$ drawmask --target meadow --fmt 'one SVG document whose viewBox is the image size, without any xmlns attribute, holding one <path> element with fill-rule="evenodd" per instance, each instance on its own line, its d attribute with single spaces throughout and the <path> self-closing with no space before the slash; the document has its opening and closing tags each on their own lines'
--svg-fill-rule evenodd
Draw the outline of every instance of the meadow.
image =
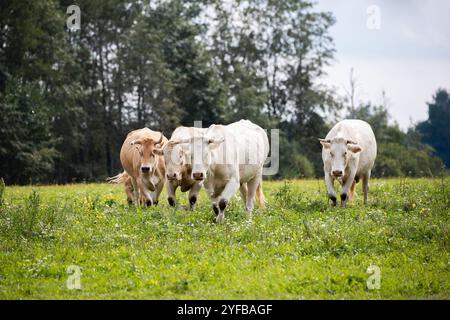
<svg viewBox="0 0 450 320">
<path fill-rule="evenodd" d="M 177 193 L 180 204 L 175 210 L 167 204 L 165 191 L 158 206 L 149 208 L 135 208 L 127 205 L 122 186 L 103 184 L 79 184 L 59 186 L 8 186 L 0 191 L 0 299 L 450 299 L 450 177 L 433 179 L 372 179 L 368 205 L 363 207 L 361 185 L 357 185 L 358 195 L 355 202 L 346 208 L 332 208 L 327 201 L 324 182 L 320 180 L 265 181 L 263 186 L 268 202 L 266 209 L 257 209 L 251 216 L 245 213 L 239 195 L 234 198 L 227 210 L 224 223 L 215 225 L 210 203 L 202 189 L 196 211 L 187 210 L 186 194 Z M 79 290 L 68 287 L 67 282 L 74 271 L 70 266 L 81 270 Z M 379 269 L 379 287 L 368 287 L 367 283 L 374 266 Z"/>
</svg>

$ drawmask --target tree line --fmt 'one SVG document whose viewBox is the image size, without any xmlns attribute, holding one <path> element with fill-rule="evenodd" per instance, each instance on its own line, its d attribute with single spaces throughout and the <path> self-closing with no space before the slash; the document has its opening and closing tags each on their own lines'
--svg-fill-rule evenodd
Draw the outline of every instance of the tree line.
<svg viewBox="0 0 450 320">
<path fill-rule="evenodd" d="M 437 175 L 442 169 L 442 159 L 450 166 L 448 135 L 442 135 L 447 128 L 450 104 L 448 93 L 442 89 L 437 92 L 430 106 L 430 119 L 405 132 L 391 122 L 386 108 L 368 103 L 352 108 L 329 88 L 320 84 L 319 78 L 324 75 L 324 67 L 332 61 L 335 51 L 329 29 L 336 21 L 331 13 L 316 11 L 313 1 L 301 0 L 220 1 L 216 0 L 95 1 L 49 0 L 26 2 L 5 0 L 0 3 L 0 174 L 7 183 L 62 183 L 101 180 L 120 171 L 119 150 L 128 131 L 146 126 L 163 132 L 167 137 L 179 125 L 193 126 L 195 120 L 201 120 L 204 127 L 214 123 L 228 123 L 244 118 L 251 120 L 263 127 L 280 129 L 280 170 L 276 178 L 314 177 L 322 175 L 320 147 L 317 138 L 324 136 L 342 111 L 348 109 L 347 116 L 368 120 L 374 127 L 380 146 L 375 176 L 415 175 Z M 66 8 L 73 4 L 79 5 L 81 12 L 81 29 L 74 31 L 68 30 Z"/>
</svg>

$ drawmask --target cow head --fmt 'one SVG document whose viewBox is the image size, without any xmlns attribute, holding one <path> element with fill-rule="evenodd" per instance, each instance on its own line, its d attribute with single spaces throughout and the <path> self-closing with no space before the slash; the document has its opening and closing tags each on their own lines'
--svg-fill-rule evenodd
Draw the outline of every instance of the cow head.
<svg viewBox="0 0 450 320">
<path fill-rule="evenodd" d="M 155 141 L 151 138 L 145 137 L 147 138 L 138 139 L 131 141 L 130 144 L 135 146 L 138 151 L 140 158 L 140 162 L 141 166 L 140 169 L 143 174 L 149 174 L 154 172 L 158 163 L 157 155 L 162 154 L 162 150 L 157 146 L 162 142 L 163 135 L 162 132 L 159 141 Z"/>
<path fill-rule="evenodd" d="M 166 175 L 167 179 L 172 181 L 181 180 L 182 176 L 182 172 L 186 169 L 185 168 L 188 164 L 188 159 L 189 151 L 183 149 L 178 140 L 170 140 L 165 146 L 163 150 L 164 157 L 166 168 Z"/>
<path fill-rule="evenodd" d="M 187 156 L 188 162 L 192 167 L 192 171 L 191 178 L 195 180 L 201 181 L 205 179 L 212 162 L 213 152 L 216 148 L 220 146 L 224 141 L 224 137 L 215 138 L 204 136 L 197 137 L 193 137 L 176 141 L 178 143 L 190 143 L 190 150 Z"/>
<path fill-rule="evenodd" d="M 330 140 L 320 139 L 319 140 L 322 145 L 325 152 L 325 162 L 330 164 L 330 173 L 333 177 L 337 178 L 341 178 L 344 176 L 348 163 L 351 158 L 355 156 L 362 151 L 362 147 L 355 142 L 346 139 L 342 137 L 337 137 Z"/>
</svg>

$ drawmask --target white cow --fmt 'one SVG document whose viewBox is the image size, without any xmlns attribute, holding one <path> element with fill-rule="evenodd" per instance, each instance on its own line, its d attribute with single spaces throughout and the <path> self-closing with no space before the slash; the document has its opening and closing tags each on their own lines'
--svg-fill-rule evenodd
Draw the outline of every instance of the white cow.
<svg viewBox="0 0 450 320">
<path fill-rule="evenodd" d="M 178 127 L 173 133 L 170 139 L 163 149 L 164 157 L 166 168 L 166 188 L 168 195 L 168 201 L 171 206 L 176 206 L 176 191 L 179 186 L 182 192 L 190 191 L 188 197 L 190 205 L 190 209 L 194 210 L 196 205 L 198 194 L 204 181 L 199 181 L 192 178 L 192 167 L 190 161 L 190 152 L 189 145 L 184 143 L 180 145 L 180 141 L 192 138 L 196 136 L 201 137 L 207 129 L 205 128 L 187 127 Z"/>
<path fill-rule="evenodd" d="M 369 181 L 371 173 L 377 154 L 377 145 L 375 136 L 370 125 L 362 120 L 343 120 L 335 125 L 329 132 L 324 139 L 319 139 L 322 145 L 322 157 L 324 165 L 324 169 L 325 179 L 329 197 L 334 207 L 337 203 L 336 193 L 334 187 L 334 180 L 337 179 L 342 186 L 341 196 L 341 207 L 346 206 L 348 199 L 352 200 L 354 195 L 355 185 L 361 178 L 363 181 L 364 203 L 366 205 L 369 188 Z"/>
<path fill-rule="evenodd" d="M 204 186 L 213 204 L 213 209 L 216 215 L 216 222 L 223 222 L 225 208 L 239 188 L 247 211 L 252 211 L 254 207 L 255 195 L 259 203 L 260 207 L 264 207 L 264 196 L 262 190 L 262 177 L 263 165 L 268 155 L 269 145 L 267 135 L 262 128 L 247 120 L 241 120 L 229 125 L 211 125 L 200 138 L 191 138 L 181 142 L 190 142 L 192 167 L 192 179 L 199 181 L 204 181 Z"/>
</svg>

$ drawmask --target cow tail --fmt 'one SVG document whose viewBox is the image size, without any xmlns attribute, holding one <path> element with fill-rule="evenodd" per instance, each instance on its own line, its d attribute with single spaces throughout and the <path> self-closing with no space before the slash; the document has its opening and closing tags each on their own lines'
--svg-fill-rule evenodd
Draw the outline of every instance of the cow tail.
<svg viewBox="0 0 450 320">
<path fill-rule="evenodd" d="M 124 183 L 126 182 L 127 174 L 126 172 L 123 172 L 113 177 L 110 177 L 105 180 L 109 183 L 118 184 Z"/>
<path fill-rule="evenodd" d="M 265 208 L 265 197 L 262 190 L 262 180 L 261 180 L 256 190 L 256 198 L 258 202 L 260 208 Z"/>
</svg>

